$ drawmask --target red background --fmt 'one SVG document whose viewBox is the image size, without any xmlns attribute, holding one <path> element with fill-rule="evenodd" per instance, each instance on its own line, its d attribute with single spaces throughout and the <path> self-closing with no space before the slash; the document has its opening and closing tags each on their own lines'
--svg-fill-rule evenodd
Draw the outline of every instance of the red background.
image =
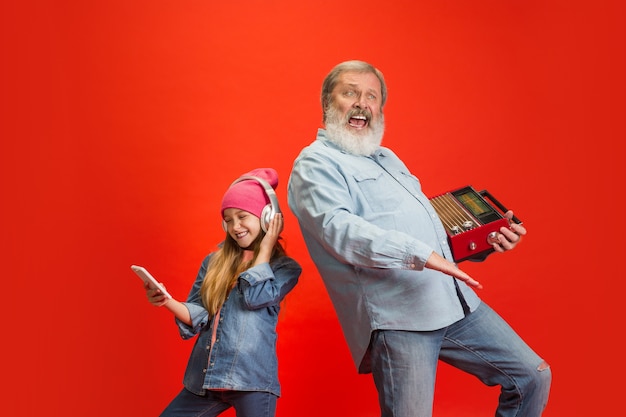
<svg viewBox="0 0 626 417">
<path fill-rule="evenodd" d="M 361 58 L 383 69 L 389 88 L 385 144 L 393 148 L 424 183 L 429 196 L 467 184 L 488 189 L 524 221 L 530 233 L 518 250 L 464 267 L 486 286 L 481 293 L 552 366 L 554 374 L 552 397 L 544 416 L 614 416 L 623 390 L 614 380 L 625 372 L 621 342 L 624 313 L 624 218 L 626 112 L 625 11 L 620 0 L 570 1 L 347 1 L 105 1 L 3 1 L 0 22 L 2 47 L 1 150 L 2 217 L 1 250 L 3 343 L 3 415 L 156 416 L 178 391 L 192 343 L 180 340 L 169 313 L 147 304 L 140 281 L 128 267 L 133 263 L 144 265 L 179 299 L 185 297 L 203 257 L 223 237 L 217 205 L 233 178 L 254 167 L 273 166 L 280 172 L 279 201 L 286 212 L 286 184 L 293 159 L 313 138 L 321 120 L 319 92 L 323 77 L 337 62 Z M 279 326 L 280 373 L 283 389 L 277 416 L 379 416 L 372 377 L 357 375 L 322 283 L 308 256 L 293 216 L 287 211 L 285 236 L 289 253 L 305 267 L 300 283 L 288 298 Z M 492 416 L 498 391 L 442 364 L 437 383 L 435 416 Z"/>
</svg>

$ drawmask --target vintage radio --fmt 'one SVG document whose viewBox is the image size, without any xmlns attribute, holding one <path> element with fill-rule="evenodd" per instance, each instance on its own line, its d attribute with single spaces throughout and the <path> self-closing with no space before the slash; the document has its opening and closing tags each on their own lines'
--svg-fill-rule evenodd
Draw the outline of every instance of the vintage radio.
<svg viewBox="0 0 626 417">
<path fill-rule="evenodd" d="M 492 246 L 501 227 L 509 227 L 509 221 L 503 215 L 508 210 L 487 191 L 483 190 L 479 192 L 470 186 L 462 188 L 433 197 L 430 201 L 440 218 L 446 230 L 454 259 L 458 262 L 470 259 L 482 260 L 495 250 Z M 515 216 L 512 221 L 521 223 Z"/>
</svg>

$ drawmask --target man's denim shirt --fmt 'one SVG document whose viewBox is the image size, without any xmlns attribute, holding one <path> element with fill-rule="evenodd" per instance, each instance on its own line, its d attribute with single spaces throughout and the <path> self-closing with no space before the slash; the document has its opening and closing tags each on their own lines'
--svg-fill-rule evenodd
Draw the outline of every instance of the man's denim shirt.
<svg viewBox="0 0 626 417">
<path fill-rule="evenodd" d="M 420 182 L 391 150 L 381 147 L 370 157 L 352 155 L 343 151 L 326 137 L 326 131 L 320 128 L 316 140 L 302 151 L 295 161 L 288 184 L 288 200 L 290 209 L 297 217 L 310 254 L 320 273 L 336 311 L 356 366 L 363 373 L 370 372 L 367 352 L 372 331 L 379 329 L 426 331 L 440 329 L 464 318 L 464 312 L 452 277 L 431 269 L 424 268 L 427 259 L 433 251 L 453 261 L 445 230 L 429 200 L 422 192 Z M 471 312 L 481 303 L 474 291 L 461 282 L 457 282 Z"/>
<path fill-rule="evenodd" d="M 204 395 L 206 389 L 249 391 L 264 391 L 280 396 L 276 347 L 277 337 L 276 328 L 281 301 L 296 285 L 302 269 L 295 260 L 285 256 L 268 263 L 257 265 L 241 273 L 237 283 L 222 306 L 217 325 L 215 343 L 211 346 L 213 328 L 216 324 L 209 316 L 200 299 L 200 290 L 211 254 L 203 261 L 194 284 L 185 304 L 191 315 L 192 327 L 176 320 L 182 339 L 188 339 L 198 335 L 187 365 L 183 382 L 186 389 L 198 395 Z"/>
</svg>

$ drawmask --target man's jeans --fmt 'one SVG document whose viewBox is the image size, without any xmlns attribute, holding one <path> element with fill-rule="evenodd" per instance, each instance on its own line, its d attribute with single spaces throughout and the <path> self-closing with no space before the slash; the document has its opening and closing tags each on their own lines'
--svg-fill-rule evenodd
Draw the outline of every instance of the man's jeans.
<svg viewBox="0 0 626 417">
<path fill-rule="evenodd" d="M 276 409 L 277 397 L 273 394 L 266 392 L 232 391 L 208 391 L 205 396 L 196 395 L 183 388 L 181 392 L 176 396 L 163 412 L 160 417 L 213 417 L 217 416 L 231 407 L 235 408 L 238 417 L 274 417 Z"/>
<path fill-rule="evenodd" d="M 371 356 L 374 381 L 378 391 L 382 417 L 430 417 L 432 413 L 436 370 L 439 359 L 475 376 L 488 386 L 501 385 L 501 391 L 496 417 L 540 417 L 548 399 L 552 375 L 548 364 L 532 350 L 527 345 L 501 317 L 483 302 L 477 309 L 458 322 L 441 330 L 420 332 L 387 330 L 375 331 L 371 345 Z"/>
</svg>

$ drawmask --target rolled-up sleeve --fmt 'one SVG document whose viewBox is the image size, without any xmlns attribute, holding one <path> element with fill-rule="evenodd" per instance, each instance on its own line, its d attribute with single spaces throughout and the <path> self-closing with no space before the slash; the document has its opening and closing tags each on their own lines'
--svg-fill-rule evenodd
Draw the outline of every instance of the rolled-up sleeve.
<svg viewBox="0 0 626 417">
<path fill-rule="evenodd" d="M 301 271 L 301 267 L 289 257 L 283 257 L 271 263 L 263 263 L 253 267 L 243 272 L 240 276 L 240 280 L 239 284 L 243 293 L 245 305 L 249 309 L 257 309 L 273 305 L 279 304 L 286 295 L 294 288 L 298 281 Z"/>
<path fill-rule="evenodd" d="M 176 318 L 176 323 L 178 327 L 180 335 L 183 339 L 188 339 L 193 337 L 200 332 L 201 329 L 207 324 L 208 320 L 208 313 L 206 309 L 202 306 L 190 303 L 183 303 L 189 311 L 192 323 L 191 327 Z"/>
<path fill-rule="evenodd" d="M 193 337 L 209 322 L 209 314 L 202 303 L 200 290 L 205 277 L 211 255 L 207 255 L 203 261 L 199 269 L 194 283 L 188 295 L 186 302 L 182 303 L 185 305 L 189 312 L 191 320 L 191 326 L 177 319 L 175 321 L 179 331 L 180 336 L 184 339 L 188 339 Z"/>
</svg>

